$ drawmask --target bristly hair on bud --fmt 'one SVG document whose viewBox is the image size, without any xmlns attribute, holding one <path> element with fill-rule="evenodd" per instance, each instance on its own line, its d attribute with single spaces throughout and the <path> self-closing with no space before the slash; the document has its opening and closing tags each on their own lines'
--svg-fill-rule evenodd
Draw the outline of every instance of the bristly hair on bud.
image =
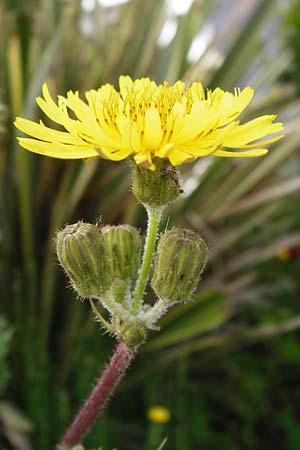
<svg viewBox="0 0 300 450">
<path fill-rule="evenodd" d="M 112 282 L 112 270 L 105 240 L 100 227 L 89 223 L 78 222 L 77 224 L 68 225 L 63 229 L 57 232 L 56 239 L 56 250 L 59 261 L 69 278 L 73 287 L 79 295 L 85 298 L 100 296 L 108 290 Z"/>
<path fill-rule="evenodd" d="M 180 194 L 182 192 L 180 187 L 178 170 L 165 161 L 158 160 L 156 163 L 156 170 L 152 171 L 137 165 L 132 165 L 132 190 L 138 202 L 149 207 L 154 208 L 167 205 L 175 200 Z"/>
<path fill-rule="evenodd" d="M 174 228 L 163 233 L 158 244 L 157 252 L 154 264 L 154 268 L 151 285 L 156 295 L 160 298 L 173 303 L 188 301 L 197 286 L 200 276 L 205 267 L 208 253 L 206 244 L 199 234 L 191 230 Z"/>
</svg>

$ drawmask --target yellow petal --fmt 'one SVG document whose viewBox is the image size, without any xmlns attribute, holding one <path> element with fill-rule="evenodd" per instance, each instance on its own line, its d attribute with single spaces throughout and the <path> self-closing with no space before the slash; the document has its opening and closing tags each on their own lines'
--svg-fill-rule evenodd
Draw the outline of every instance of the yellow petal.
<svg viewBox="0 0 300 450">
<path fill-rule="evenodd" d="M 156 108 L 152 107 L 147 109 L 145 115 L 144 141 L 144 146 L 150 150 L 154 150 L 158 148 L 160 143 L 162 139 L 162 132 L 160 118 L 159 114 Z"/>
<path fill-rule="evenodd" d="M 67 99 L 66 99 L 62 96 L 58 97 L 61 102 L 66 104 L 70 109 L 72 109 L 77 118 L 82 121 L 87 119 L 87 117 L 91 116 L 91 112 L 89 107 L 88 106 L 84 101 L 79 98 L 79 96 L 78 92 L 76 92 L 68 91 L 67 95 Z"/>
<path fill-rule="evenodd" d="M 137 164 L 144 168 L 154 171 L 155 169 L 155 165 L 152 161 L 151 157 L 150 152 L 145 152 L 143 153 L 139 153 L 134 156 L 134 159 L 136 163 Z"/>
<path fill-rule="evenodd" d="M 213 110 L 207 110 L 203 102 L 195 102 L 190 113 L 183 119 L 184 123 L 181 129 L 177 134 L 173 134 L 172 142 L 176 145 L 191 141 L 201 134 L 205 130 L 213 130 L 218 124 L 218 118 Z"/>
<path fill-rule="evenodd" d="M 120 161 L 126 159 L 132 152 L 128 149 L 121 149 L 117 151 L 111 151 L 110 149 L 103 147 L 99 148 L 96 148 L 96 150 L 99 156 L 103 157 L 102 158 L 114 161 Z"/>
<path fill-rule="evenodd" d="M 61 123 L 62 122 L 57 120 L 57 119 L 61 120 L 61 118 L 62 118 L 64 122 L 64 118 L 61 111 L 53 100 L 49 92 L 48 87 L 46 83 L 44 83 L 42 87 L 42 91 L 44 98 L 38 97 L 36 101 L 46 115 L 52 120 L 57 123 Z"/>
<path fill-rule="evenodd" d="M 61 159 L 80 159 L 98 156 L 97 151 L 93 148 L 85 147 L 81 147 L 73 145 L 68 145 L 60 143 L 50 143 L 28 138 L 17 138 L 20 145 L 27 150 L 39 154 Z"/>
<path fill-rule="evenodd" d="M 172 143 L 168 143 L 164 145 L 161 148 L 156 151 L 155 152 L 155 156 L 162 158 L 166 158 L 168 155 L 170 151 L 174 146 L 174 144 Z"/>
<path fill-rule="evenodd" d="M 171 131 L 173 135 L 177 136 L 181 130 L 184 124 L 185 108 L 185 107 L 182 103 L 178 102 L 176 102 L 173 106 L 173 107 L 167 121 L 166 128 L 167 126 L 167 135 L 169 135 Z"/>
<path fill-rule="evenodd" d="M 203 83 L 197 82 L 193 82 L 190 88 L 191 93 L 192 95 L 192 99 L 195 101 L 200 101 L 204 100 L 205 94 L 202 84 Z"/>
<path fill-rule="evenodd" d="M 241 148 L 253 148 L 268 145 L 272 143 L 276 142 L 281 139 L 286 135 L 282 134 L 266 140 L 260 141 L 252 144 L 248 144 L 238 147 Z M 230 148 L 235 148 L 233 147 L 232 147 Z"/>
<path fill-rule="evenodd" d="M 184 164 L 184 163 L 193 161 L 196 158 L 191 155 L 181 150 L 181 149 L 180 149 L 175 148 L 171 149 L 168 155 L 170 162 L 173 166 Z"/>
<path fill-rule="evenodd" d="M 117 117 L 117 126 L 118 126 L 122 141 L 122 147 L 130 150 L 128 151 L 137 153 L 141 148 L 140 136 L 137 130 L 137 125 L 128 118 L 124 117 Z"/>
<path fill-rule="evenodd" d="M 133 86 L 133 82 L 130 76 L 120 76 L 119 78 L 119 82 L 120 92 L 123 99 L 124 100 L 131 91 Z"/>
<path fill-rule="evenodd" d="M 213 153 L 215 156 L 230 157 L 255 157 L 262 156 L 268 153 L 268 149 L 254 149 L 256 150 L 240 151 L 242 152 L 237 151 L 217 150 Z"/>
<path fill-rule="evenodd" d="M 44 83 L 42 89 L 44 99 L 40 97 L 37 98 L 36 101 L 38 105 L 45 114 L 47 116 L 54 122 L 62 125 L 71 133 L 76 134 L 76 126 L 75 128 L 76 121 L 69 118 L 67 112 L 58 107 L 55 103 L 51 97 L 46 83 Z"/>
<path fill-rule="evenodd" d="M 192 142 L 188 144 L 196 148 L 217 147 L 221 147 L 224 137 L 228 135 L 231 130 L 236 126 L 236 122 L 232 122 L 227 125 L 220 128 L 204 130 L 202 134 Z"/>
<path fill-rule="evenodd" d="M 283 129 L 283 123 L 276 123 L 272 124 L 272 121 L 277 117 L 273 115 L 266 115 L 255 119 L 248 122 L 242 125 L 238 125 L 234 128 L 231 131 L 224 139 L 223 144 L 227 147 L 239 148 L 242 146 L 264 137 L 269 134 L 273 134 Z"/>
<path fill-rule="evenodd" d="M 173 150 L 176 150 L 176 152 L 181 152 L 184 154 L 189 155 L 189 157 L 196 158 L 201 157 L 208 156 L 215 152 L 217 148 L 217 146 L 205 148 L 200 146 L 196 147 L 197 146 L 190 146 L 186 145 L 179 147 L 175 147 L 168 152 L 168 157 L 171 153 L 172 155 Z"/>
<path fill-rule="evenodd" d="M 14 124 L 19 130 L 33 137 L 44 141 L 51 142 L 59 142 L 67 144 L 84 145 L 84 142 L 80 138 L 69 133 L 55 130 L 45 126 L 41 121 L 39 124 L 29 120 L 17 117 Z"/>
<path fill-rule="evenodd" d="M 220 124 L 224 125 L 229 122 L 238 117 L 241 113 L 247 106 L 249 104 L 253 97 L 254 92 L 252 88 L 246 87 L 242 92 L 238 89 L 235 90 L 235 95 L 229 92 L 223 93 L 222 97 L 217 107 L 218 113 L 220 117 Z M 212 107 L 215 107 L 214 103 Z"/>
<path fill-rule="evenodd" d="M 90 108 L 75 94 L 71 92 L 68 92 L 68 98 L 64 100 L 65 104 L 72 109 L 77 116 L 81 123 L 80 130 L 84 132 L 88 136 L 94 139 L 99 145 L 99 147 L 104 146 L 108 146 L 117 150 L 120 147 L 121 143 L 120 135 L 116 133 L 112 136 L 108 133 L 103 130 L 97 121 L 95 115 L 91 113 Z"/>
</svg>

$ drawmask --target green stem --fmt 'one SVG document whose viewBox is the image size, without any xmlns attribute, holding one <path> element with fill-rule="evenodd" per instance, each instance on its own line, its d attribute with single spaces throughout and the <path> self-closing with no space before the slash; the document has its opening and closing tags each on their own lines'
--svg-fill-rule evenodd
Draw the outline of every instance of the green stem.
<svg viewBox="0 0 300 450">
<path fill-rule="evenodd" d="M 148 206 L 147 208 L 148 220 L 148 224 L 147 233 L 144 250 L 143 259 L 138 279 L 136 284 L 135 291 L 132 303 L 132 307 L 131 312 L 134 316 L 138 314 L 145 290 L 147 282 L 149 277 L 149 272 L 151 267 L 153 252 L 154 252 L 156 240 L 160 222 L 162 215 L 164 207 L 163 206 L 152 208 Z"/>
<path fill-rule="evenodd" d="M 111 332 L 112 332 L 112 328 L 108 322 L 104 319 L 98 310 L 95 304 L 93 299 L 90 298 L 89 301 L 91 308 L 95 316 L 96 320 L 98 320 L 105 328 Z"/>
</svg>

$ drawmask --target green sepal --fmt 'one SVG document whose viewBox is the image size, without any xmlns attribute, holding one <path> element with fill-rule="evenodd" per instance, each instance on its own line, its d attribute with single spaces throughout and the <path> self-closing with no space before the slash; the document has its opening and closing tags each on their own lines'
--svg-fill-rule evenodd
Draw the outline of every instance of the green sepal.
<svg viewBox="0 0 300 450">
<path fill-rule="evenodd" d="M 181 194 L 178 171 L 164 160 L 155 159 L 156 169 L 153 171 L 149 170 L 135 164 L 132 167 L 132 190 L 138 202 L 146 206 L 153 208 L 160 206 L 167 205 L 176 199 Z"/>
</svg>

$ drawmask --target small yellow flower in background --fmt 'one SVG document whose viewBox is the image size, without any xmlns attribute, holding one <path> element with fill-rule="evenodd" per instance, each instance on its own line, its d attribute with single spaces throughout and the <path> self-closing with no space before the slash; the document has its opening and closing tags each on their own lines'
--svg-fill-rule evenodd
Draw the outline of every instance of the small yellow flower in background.
<svg viewBox="0 0 300 450">
<path fill-rule="evenodd" d="M 147 415 L 150 421 L 156 423 L 160 424 L 164 424 L 170 421 L 171 415 L 170 410 L 162 406 L 157 405 L 150 408 L 149 409 Z"/>
<path fill-rule="evenodd" d="M 261 156 L 267 153 L 265 146 L 280 139 L 283 135 L 270 138 L 260 142 L 256 141 L 283 129 L 282 123 L 273 123 L 276 115 L 264 115 L 241 125 L 237 118 L 252 100 L 254 90 L 247 86 L 244 90 L 235 89 L 233 94 L 219 88 L 205 91 L 201 83 L 195 82 L 187 87 L 180 80 L 170 87 L 166 81 L 161 86 L 147 78 L 138 79 L 134 81 L 128 76 L 121 76 L 119 80 L 120 93 L 112 85 L 106 84 L 97 90 L 90 90 L 85 93 L 87 102 L 80 99 L 78 92 L 69 91 L 66 97 L 58 96 L 58 104 L 54 102 L 50 95 L 46 84 L 43 85 L 43 98 L 37 97 L 37 104 L 51 120 L 64 127 L 65 131 L 58 131 L 44 125 L 41 120 L 39 124 L 23 118 L 16 118 L 15 127 L 33 138 L 18 137 L 19 144 L 29 151 L 48 156 L 65 159 L 78 159 L 99 156 L 106 159 L 117 161 L 132 157 L 138 165 L 155 171 L 154 158 L 168 159 L 174 167 L 211 154 L 224 157 L 242 156 L 247 157 Z M 226 150 L 227 149 L 245 149 L 244 151 Z"/>
<path fill-rule="evenodd" d="M 278 259 L 285 261 L 290 259 L 290 252 L 288 248 L 283 248 L 279 250 L 277 254 Z"/>
<path fill-rule="evenodd" d="M 295 245 L 297 246 L 285 247 L 281 248 L 278 252 L 277 255 L 278 259 L 285 261 L 290 260 L 299 260 L 300 258 L 300 247 L 299 245 Z"/>
</svg>

